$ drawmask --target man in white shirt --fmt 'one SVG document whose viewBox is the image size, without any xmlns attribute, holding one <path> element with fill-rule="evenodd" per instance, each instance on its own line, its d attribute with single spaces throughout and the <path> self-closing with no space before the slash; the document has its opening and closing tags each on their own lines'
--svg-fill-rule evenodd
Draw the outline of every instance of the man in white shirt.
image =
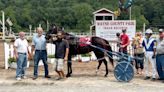
<svg viewBox="0 0 164 92">
<path fill-rule="evenodd" d="M 25 38 L 25 33 L 24 32 L 20 32 L 19 34 L 19 38 L 15 40 L 14 45 L 14 52 L 17 62 L 16 77 L 17 80 L 21 80 L 23 77 L 23 79 L 28 78 L 25 76 L 25 72 L 27 65 L 27 55 L 29 52 L 28 47 L 28 43 L 26 39 Z"/>
<path fill-rule="evenodd" d="M 147 76 L 143 79 L 147 80 L 150 79 L 149 72 L 149 61 L 151 63 L 152 71 L 152 79 L 150 80 L 155 81 L 156 79 L 156 62 L 155 58 L 156 48 L 156 40 L 152 37 L 153 31 L 151 29 L 147 29 L 145 33 L 146 35 L 146 36 L 143 41 L 142 44 L 142 45 L 145 49 L 145 76 Z"/>
</svg>

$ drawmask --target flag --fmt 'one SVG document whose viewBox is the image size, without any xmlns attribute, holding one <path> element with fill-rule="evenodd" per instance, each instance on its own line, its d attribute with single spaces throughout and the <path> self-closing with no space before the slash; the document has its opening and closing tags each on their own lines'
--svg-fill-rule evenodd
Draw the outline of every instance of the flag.
<svg viewBox="0 0 164 92">
<path fill-rule="evenodd" d="M 7 18 L 6 22 L 10 25 L 8 26 L 12 26 L 13 24 L 10 19 L 11 18 Z"/>
<path fill-rule="evenodd" d="M 134 1 L 132 0 L 127 0 L 124 6 L 125 6 L 125 9 L 129 9 L 127 8 L 131 7 L 131 5 L 132 5 Z"/>
<path fill-rule="evenodd" d="M 120 16 L 121 11 L 120 10 L 119 8 L 118 10 L 114 11 L 114 15 L 116 16 Z"/>
</svg>

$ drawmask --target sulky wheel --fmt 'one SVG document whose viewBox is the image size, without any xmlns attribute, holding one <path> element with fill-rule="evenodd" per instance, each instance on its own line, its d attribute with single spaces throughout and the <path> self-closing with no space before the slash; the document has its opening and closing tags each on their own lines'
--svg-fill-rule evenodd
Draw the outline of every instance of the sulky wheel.
<svg viewBox="0 0 164 92">
<path fill-rule="evenodd" d="M 119 62 L 114 69 L 114 75 L 117 80 L 123 82 L 128 82 L 133 79 L 134 76 L 134 72 L 133 67 L 130 62 L 122 61 L 123 62 Z"/>
</svg>

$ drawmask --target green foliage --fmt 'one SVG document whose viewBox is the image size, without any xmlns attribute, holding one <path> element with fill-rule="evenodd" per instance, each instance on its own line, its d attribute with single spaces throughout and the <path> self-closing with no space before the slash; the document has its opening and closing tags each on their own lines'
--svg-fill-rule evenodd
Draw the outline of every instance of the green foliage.
<svg viewBox="0 0 164 92">
<path fill-rule="evenodd" d="M 14 57 L 10 57 L 8 60 L 9 65 L 10 64 L 17 61 L 16 60 Z"/>
<path fill-rule="evenodd" d="M 117 10 L 118 8 L 118 1 L 120 0 L 0 0 L 0 10 L 2 10 L 6 13 L 4 14 L 11 19 L 14 25 L 13 26 L 13 31 L 15 32 L 24 31 L 28 31 L 29 27 L 29 25 L 32 25 L 33 29 L 39 25 L 40 23 L 45 30 L 46 28 L 46 24 L 48 20 L 50 24 L 54 23 L 58 25 L 59 26 L 63 26 L 65 29 L 70 30 L 78 30 L 82 32 L 87 32 L 89 29 L 90 24 L 91 26 L 91 20 L 93 20 L 93 16 L 92 13 L 97 10 L 104 7 L 113 11 Z M 143 24 L 143 23 L 150 24 L 163 24 L 164 22 L 164 10 L 163 12 L 164 6 L 164 2 L 161 0 L 134 0 L 132 7 L 132 19 L 136 19 L 137 23 L 137 29 L 141 29 Z M 125 20 L 129 19 L 129 12 L 125 13 L 121 13 L 121 16 L 117 19 Z M 1 18 L 1 13 L 0 16 Z"/>
<path fill-rule="evenodd" d="M 92 14 L 93 10 L 91 6 L 90 5 L 85 3 L 80 3 L 82 4 L 78 4 L 74 6 L 73 6 L 72 10 L 73 8 L 74 15 L 75 17 L 73 18 L 77 19 L 77 23 L 76 27 L 77 29 L 81 29 L 81 32 L 85 32 L 85 30 L 89 29 L 90 24 L 91 26 L 90 22 L 92 19 Z"/>
<path fill-rule="evenodd" d="M 48 58 L 55 58 L 55 55 L 48 55 Z"/>
<path fill-rule="evenodd" d="M 132 19 L 135 20 L 136 20 L 136 25 L 137 29 L 142 29 L 143 28 L 143 24 L 144 22 L 147 26 L 149 24 L 148 19 L 147 21 L 145 17 L 141 12 L 141 8 L 139 6 L 136 6 L 132 7 L 133 12 L 132 10 Z"/>
<path fill-rule="evenodd" d="M 85 54 L 81 54 L 82 57 L 91 57 L 91 54 L 89 53 Z"/>
</svg>

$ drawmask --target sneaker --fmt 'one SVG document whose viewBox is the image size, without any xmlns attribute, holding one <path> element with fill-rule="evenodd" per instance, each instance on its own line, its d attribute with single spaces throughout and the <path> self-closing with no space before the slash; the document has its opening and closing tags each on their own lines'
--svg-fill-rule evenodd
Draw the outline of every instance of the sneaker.
<svg viewBox="0 0 164 92">
<path fill-rule="evenodd" d="M 20 81 L 22 79 L 19 77 L 17 77 L 16 80 Z"/>
<path fill-rule="evenodd" d="M 55 79 L 57 80 L 61 80 L 63 78 L 59 77 L 57 78 Z"/>
<path fill-rule="evenodd" d="M 146 80 L 151 79 L 149 78 L 151 77 L 147 76 L 143 79 Z"/>
<path fill-rule="evenodd" d="M 35 80 L 38 78 L 36 77 L 31 78 L 34 80 Z"/>
<path fill-rule="evenodd" d="M 164 80 L 163 78 L 159 78 L 156 80 Z"/>
<path fill-rule="evenodd" d="M 27 79 L 27 76 L 22 76 L 23 79 Z"/>
<path fill-rule="evenodd" d="M 164 80 L 162 80 L 162 83 L 164 83 Z"/>
<path fill-rule="evenodd" d="M 155 81 L 156 79 L 157 78 L 152 78 L 151 81 Z"/>
</svg>

